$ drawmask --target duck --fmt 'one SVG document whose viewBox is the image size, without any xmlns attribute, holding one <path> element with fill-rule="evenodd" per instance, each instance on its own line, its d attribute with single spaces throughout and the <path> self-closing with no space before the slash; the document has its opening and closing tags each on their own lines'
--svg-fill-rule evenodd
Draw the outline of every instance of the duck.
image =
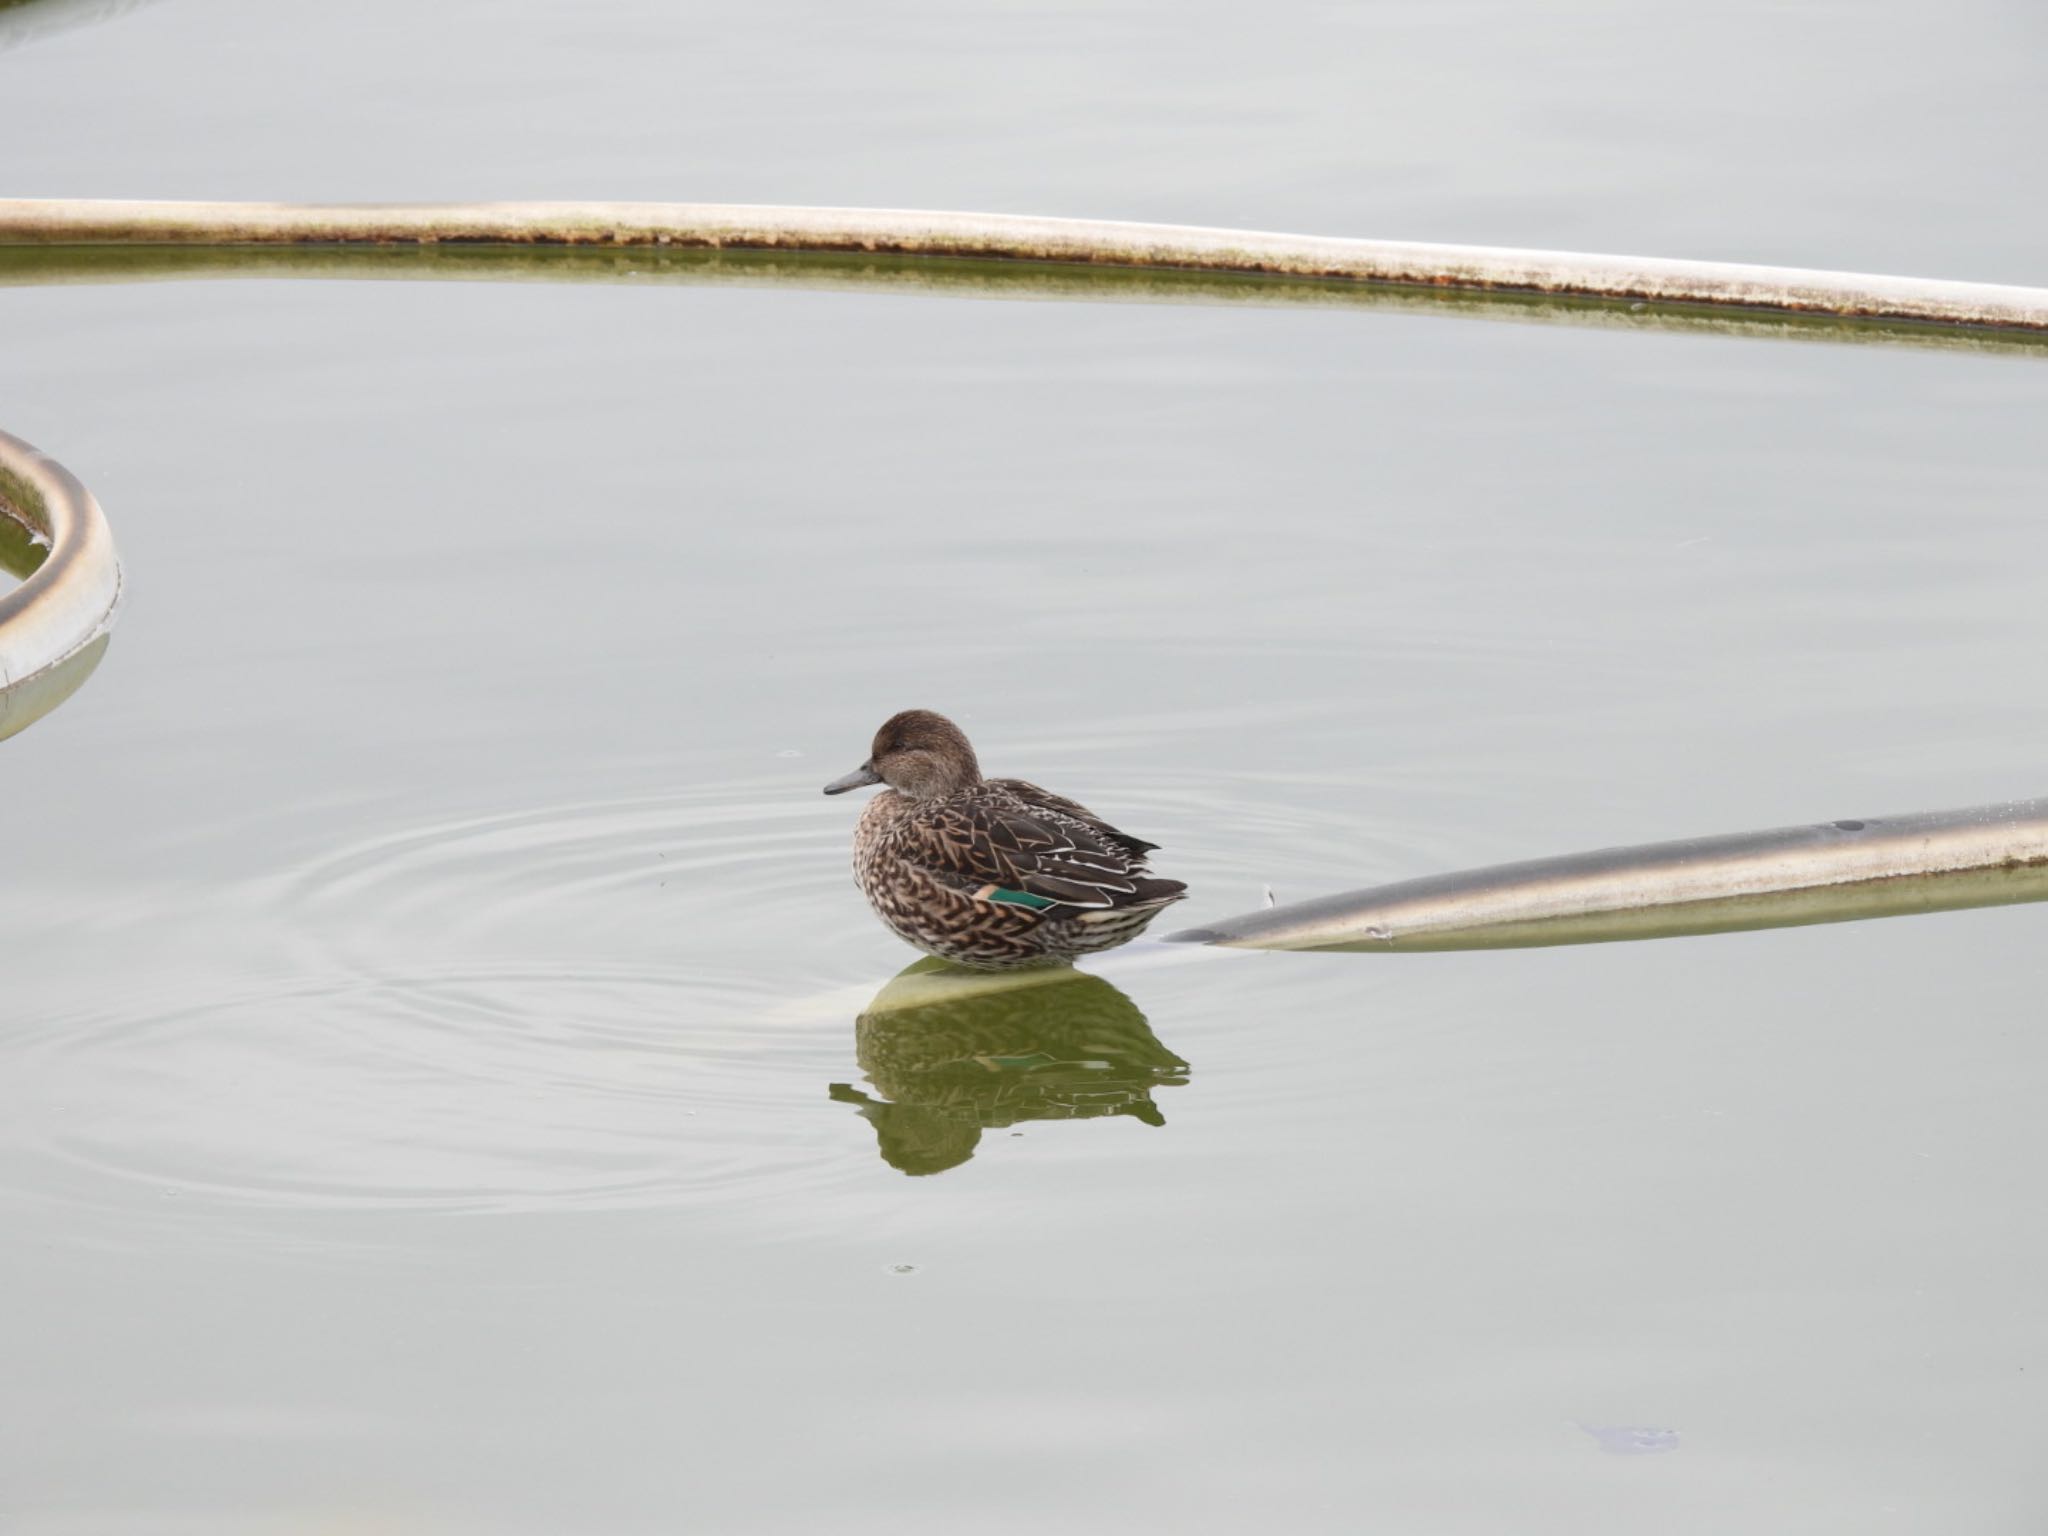
<svg viewBox="0 0 2048 1536">
<path fill-rule="evenodd" d="M 1127 943 L 1187 891 L 1186 883 L 1151 875 L 1147 856 L 1159 846 L 1121 831 L 1077 802 L 1018 779 L 985 779 L 967 735 L 948 718 L 931 710 L 912 709 L 895 714 L 877 730 L 866 762 L 823 787 L 827 796 L 877 784 L 888 786 L 865 805 L 854 830 L 854 881 L 884 925 L 910 945 L 944 961 L 978 971 L 1058 964 Z"/>
</svg>

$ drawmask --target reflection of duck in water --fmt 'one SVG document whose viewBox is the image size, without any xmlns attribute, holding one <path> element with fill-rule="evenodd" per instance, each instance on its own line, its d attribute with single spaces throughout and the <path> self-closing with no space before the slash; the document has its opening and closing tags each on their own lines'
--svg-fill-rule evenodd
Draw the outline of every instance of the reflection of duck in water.
<svg viewBox="0 0 2048 1536">
<path fill-rule="evenodd" d="M 997 976 L 961 972 L 933 959 L 915 963 L 885 986 L 856 1021 L 857 1060 L 880 1098 L 845 1084 L 832 1084 L 831 1097 L 854 1105 L 876 1128 L 883 1160 L 908 1175 L 942 1172 L 970 1158 L 984 1130 L 1033 1120 L 1131 1117 L 1155 1126 L 1165 1123 L 1150 1094 L 1157 1087 L 1185 1085 L 1189 1065 L 1161 1045 L 1133 1001 L 1106 980 L 1063 969 Z"/>
</svg>

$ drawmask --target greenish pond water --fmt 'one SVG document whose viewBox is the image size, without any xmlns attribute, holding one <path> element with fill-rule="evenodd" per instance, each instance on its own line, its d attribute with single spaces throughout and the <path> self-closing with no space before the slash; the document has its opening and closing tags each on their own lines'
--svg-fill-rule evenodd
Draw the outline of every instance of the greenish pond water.
<svg viewBox="0 0 2048 1536">
<path fill-rule="evenodd" d="M 27 526 L 0 512 L 0 592 L 14 587 L 39 568 L 47 553 L 47 547 L 35 537 Z"/>
<path fill-rule="evenodd" d="M 1 1512 L 10 1533 L 1226 1530 L 2012 1532 L 2038 1528 L 2047 1344 L 2038 908 L 1590 949 L 1387 957 L 1125 949 L 1064 984 L 902 1009 L 907 961 L 850 883 L 851 804 L 819 795 L 894 709 L 927 705 L 963 721 L 990 771 L 1036 779 L 1157 842 L 1188 922 L 1379 880 L 1592 846 L 2042 793 L 2047 367 L 2038 359 L 1472 322 L 1423 314 L 666 283 L 127 281 L 0 286 L 0 424 L 63 460 L 107 507 L 129 577 L 116 643 L 85 690 L 0 751 L 8 804 L 0 1038 Z M 1730 8 L 1712 30 L 1617 3 L 1243 10 L 605 7 L 370 4 L 330 13 L 164 0 L 0 54 L 13 119 L 66 125 L 15 145 L 8 193 L 235 197 L 630 196 L 995 208 L 1742 258 L 2035 282 L 2048 218 L 2017 145 L 2048 131 L 2035 10 L 1983 0 L 1940 14 L 1974 40 L 1965 58 L 1924 47 L 1924 7 Z"/>
</svg>

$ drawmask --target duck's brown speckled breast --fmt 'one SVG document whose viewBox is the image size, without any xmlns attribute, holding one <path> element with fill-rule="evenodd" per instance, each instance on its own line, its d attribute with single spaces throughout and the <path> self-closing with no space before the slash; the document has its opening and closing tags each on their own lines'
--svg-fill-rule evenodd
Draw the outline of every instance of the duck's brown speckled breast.
<svg viewBox="0 0 2048 1536">
<path fill-rule="evenodd" d="M 866 892 L 872 878 L 869 870 L 888 831 L 909 813 L 910 800 L 894 789 L 883 789 L 866 803 L 856 823 L 853 846 L 853 867 L 857 884 Z"/>
<path fill-rule="evenodd" d="M 856 883 L 881 921 L 901 939 L 921 950 L 964 965 L 1002 968 L 1042 958 L 1039 913 L 1026 909 L 1010 909 L 975 901 L 958 882 L 906 855 L 898 832 L 917 814 L 917 803 L 893 789 L 877 793 L 864 808 L 855 828 L 853 869 Z"/>
</svg>

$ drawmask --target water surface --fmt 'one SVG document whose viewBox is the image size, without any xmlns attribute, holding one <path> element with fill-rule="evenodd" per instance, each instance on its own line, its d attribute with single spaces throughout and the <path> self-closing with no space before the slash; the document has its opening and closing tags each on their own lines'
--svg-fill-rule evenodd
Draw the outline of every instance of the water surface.
<svg viewBox="0 0 2048 1536">
<path fill-rule="evenodd" d="M 48 551 L 47 546 L 27 525 L 0 510 L 0 592 L 16 586 L 39 568 Z"/>
<path fill-rule="evenodd" d="M 1420 315 L 681 286 L 229 279 L 0 289 L 8 342 L 0 420 L 80 472 L 113 518 L 131 582 L 119 638 L 90 687 L 3 749 L 8 804 L 0 1135 L 9 1385 L 0 1391 L 0 1510 L 23 1532 L 1127 1529 L 1467 1530 L 2024 1530 L 2038 1524 L 2043 1433 L 2037 912 L 2026 908 L 1619 948 L 1408 957 L 1119 952 L 1034 1010 L 1000 993 L 908 1019 L 887 1000 L 907 960 L 850 886 L 850 805 L 818 795 L 898 707 L 954 713 L 993 770 L 1036 778 L 1161 843 L 1188 921 L 1389 878 L 1590 846 L 2039 793 L 2044 368 L 2035 360 L 1466 323 Z M 19 192 L 294 197 L 564 194 L 968 206 L 1788 260 L 2027 281 L 2044 215 L 2020 187 L 2033 11 L 1975 4 L 1968 61 L 1919 45 L 1919 7 L 1734 11 L 1709 35 L 1619 4 L 1159 17 L 1144 9 L 696 13 L 664 6 L 356 7 L 344 19 L 167 0 L 0 55 L 16 114 L 101 103 L 17 150 Z"/>
</svg>

